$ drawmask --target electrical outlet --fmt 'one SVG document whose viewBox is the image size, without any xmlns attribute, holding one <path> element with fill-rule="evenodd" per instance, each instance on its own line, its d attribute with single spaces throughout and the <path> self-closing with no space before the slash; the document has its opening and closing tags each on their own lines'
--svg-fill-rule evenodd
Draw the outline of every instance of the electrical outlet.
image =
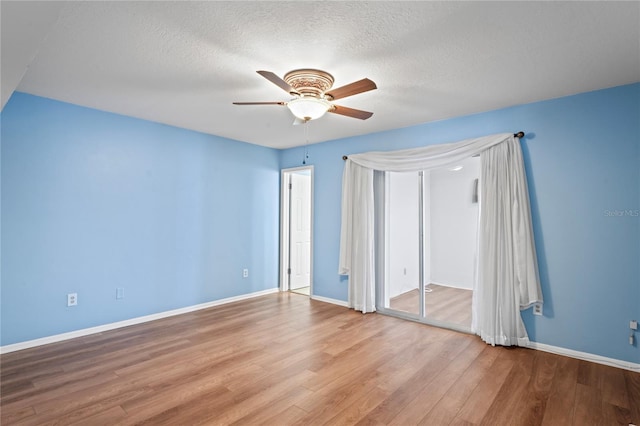
<svg viewBox="0 0 640 426">
<path fill-rule="evenodd" d="M 67 296 L 67 305 L 68 307 L 75 306 L 78 304 L 78 298 L 77 293 L 69 293 Z"/>
<path fill-rule="evenodd" d="M 123 299 L 124 297 L 124 288 L 116 288 L 116 299 Z"/>
<path fill-rule="evenodd" d="M 533 314 L 536 315 L 541 316 L 542 314 L 542 305 L 540 304 L 535 304 L 533 307 Z"/>
<path fill-rule="evenodd" d="M 243 278 L 247 278 L 249 275 L 249 270 L 245 268 L 244 270 L 243 268 L 242 274 Z"/>
<path fill-rule="evenodd" d="M 629 326 L 631 330 L 637 330 L 638 328 L 638 322 L 635 320 L 631 320 Z"/>
</svg>

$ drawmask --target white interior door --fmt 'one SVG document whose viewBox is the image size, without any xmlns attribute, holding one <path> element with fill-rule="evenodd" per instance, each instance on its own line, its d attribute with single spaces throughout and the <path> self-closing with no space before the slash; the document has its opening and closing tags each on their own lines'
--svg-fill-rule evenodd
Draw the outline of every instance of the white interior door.
<svg viewBox="0 0 640 426">
<path fill-rule="evenodd" d="M 310 286 L 311 261 L 311 176 L 307 173 L 305 174 L 291 173 L 290 188 L 290 246 L 290 289 L 295 289 Z"/>
</svg>

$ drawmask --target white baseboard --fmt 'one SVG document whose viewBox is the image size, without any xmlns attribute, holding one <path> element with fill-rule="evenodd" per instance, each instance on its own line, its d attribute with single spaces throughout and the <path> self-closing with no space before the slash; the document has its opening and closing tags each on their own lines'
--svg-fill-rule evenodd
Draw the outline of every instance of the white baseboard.
<svg viewBox="0 0 640 426">
<path fill-rule="evenodd" d="M 311 295 L 310 297 L 311 299 L 319 301 L 333 304 L 338 305 L 344 307 L 348 307 L 348 302 L 340 300 L 324 297 L 315 295 Z"/>
<path fill-rule="evenodd" d="M 441 283 L 433 281 L 431 281 L 425 285 L 427 286 L 430 284 L 439 285 L 437 286 L 446 287 L 459 289 L 466 290 L 472 290 L 472 288 L 466 287 L 450 284 Z"/>
<path fill-rule="evenodd" d="M 0 347 L 0 355 L 12 352 L 98 333 L 186 313 L 261 296 L 278 292 L 280 288 L 272 288 L 243 295 L 231 297 L 177 309 L 98 326 L 50 336 Z M 624 369 L 635 372 L 640 372 L 640 363 L 629 362 L 592 354 L 531 341 L 527 347 L 534 349 L 610 366 Z M 315 295 L 311 295 L 311 299 L 344 307 L 348 307 L 349 302 Z"/>
<path fill-rule="evenodd" d="M 638 363 L 629 362 L 615 359 L 578 351 L 550 345 L 534 342 L 530 342 L 528 347 L 533 349 L 566 356 L 573 358 L 592 362 L 624 369 L 636 372 L 640 372 L 640 364 Z"/>
<path fill-rule="evenodd" d="M 273 288 L 242 295 L 236 296 L 181 308 L 126 320 L 60 334 L 45 337 L 3 346 L 0 347 L 0 354 L 3 354 L 16 351 L 84 336 L 98 333 L 147 322 L 221 305 L 278 292 L 279 288 Z"/>
</svg>

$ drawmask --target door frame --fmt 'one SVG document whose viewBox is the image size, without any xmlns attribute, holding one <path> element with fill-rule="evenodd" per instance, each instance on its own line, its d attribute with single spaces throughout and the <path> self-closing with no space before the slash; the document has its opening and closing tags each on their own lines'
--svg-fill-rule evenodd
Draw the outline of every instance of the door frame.
<svg viewBox="0 0 640 426">
<path fill-rule="evenodd" d="M 289 245 L 290 239 L 289 231 L 290 221 L 290 194 L 289 181 L 288 177 L 293 173 L 305 170 L 309 170 L 310 178 L 310 257 L 310 297 L 313 296 L 313 269 L 314 223 L 314 166 L 312 165 L 281 169 L 280 214 L 280 246 L 279 291 L 289 291 L 290 287 L 289 276 L 288 272 L 290 255 L 290 249 Z"/>
</svg>

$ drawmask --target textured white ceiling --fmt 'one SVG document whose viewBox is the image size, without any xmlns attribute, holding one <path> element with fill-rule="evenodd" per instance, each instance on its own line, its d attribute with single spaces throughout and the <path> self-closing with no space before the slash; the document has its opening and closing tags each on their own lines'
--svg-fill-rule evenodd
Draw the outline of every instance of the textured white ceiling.
<svg viewBox="0 0 640 426">
<path fill-rule="evenodd" d="M 640 81 L 640 2 L 181 2 L 2 2 L 2 107 L 13 89 L 27 93 L 266 146 L 284 148 L 305 144 L 303 126 L 292 126 L 293 117 L 284 106 L 233 106 L 232 101 L 287 101 L 290 96 L 254 71 L 267 69 L 281 76 L 292 69 L 311 67 L 329 71 L 336 78 L 335 88 L 366 77 L 375 81 L 379 89 L 337 101 L 339 105 L 372 111 L 375 115 L 366 121 L 330 114 L 308 125 L 310 143 L 404 127 L 421 123 Z"/>
</svg>

